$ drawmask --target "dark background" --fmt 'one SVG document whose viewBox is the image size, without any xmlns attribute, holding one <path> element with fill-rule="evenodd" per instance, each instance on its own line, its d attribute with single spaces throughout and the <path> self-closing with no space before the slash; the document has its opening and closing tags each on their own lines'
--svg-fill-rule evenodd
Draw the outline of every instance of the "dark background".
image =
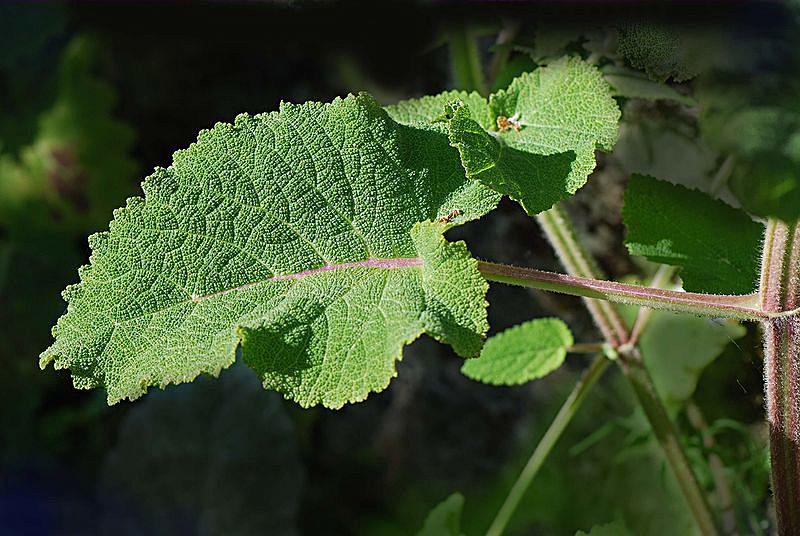
<svg viewBox="0 0 800 536">
<path fill-rule="evenodd" d="M 121 205 L 153 167 L 169 164 L 172 152 L 193 142 L 198 131 L 241 113 L 274 110 L 280 101 L 328 100 L 348 92 L 369 91 L 385 104 L 454 87 L 444 30 L 462 23 L 476 29 L 485 61 L 504 20 L 520 23 L 524 32 L 587 24 L 613 25 L 641 19 L 728 30 L 755 56 L 746 69 L 687 84 L 690 90 L 713 81 L 729 88 L 785 74 L 792 62 L 793 15 L 779 3 L 560 4 L 554 5 L 409 3 L 255 2 L 239 4 L 2 4 L 0 14 L 0 185 L 24 161 L 36 192 L 17 204 L 0 202 L 0 532 L 11 534 L 411 534 L 420 527 L 427 511 L 455 490 L 466 496 L 465 534 L 478 534 L 486 528 L 516 474 L 588 360 L 578 355 L 546 380 L 516 388 L 492 388 L 468 380 L 459 373 L 460 360 L 427 338 L 409 347 L 389 390 L 340 411 L 303 410 L 262 389 L 253 373 L 238 365 L 214 378 L 153 392 L 139 401 L 106 407 L 104 392 L 73 390 L 66 371 L 39 370 L 36 356 L 50 344 L 49 328 L 65 308 L 58 295 L 89 256 L 85 236 L 106 226 L 112 208 Z M 569 534 L 620 518 L 640 533 L 675 534 L 685 529 L 688 513 L 623 380 L 613 370 L 601 382 L 537 479 L 511 529 L 514 534 Z M 704 371 L 695 398 L 710 423 L 720 425 L 720 450 L 735 485 L 737 516 L 755 531 L 769 526 L 766 457 L 762 422 L 761 359 L 753 328 Z M 602 156 L 597 174 L 569 205 L 605 269 L 615 278 L 644 271 L 624 254 L 619 209 L 627 172 L 624 156 Z M 477 257 L 558 270 L 558 265 L 533 221 L 506 201 L 497 212 L 459 231 Z M 599 338 L 578 300 L 492 286 L 490 320 L 494 332 L 535 316 L 560 315 L 582 341 Z M 86 88 L 63 74 L 64 57 L 78 39 L 86 49 Z M 680 413 L 679 424 L 700 472 L 706 470 L 700 433 Z M 74 107 L 70 119 L 43 142 L 41 119 L 60 105 Z M 70 169 L 42 174 L 34 169 L 41 159 Z M 672 108 L 654 105 L 639 115 L 679 113 Z"/>
</svg>

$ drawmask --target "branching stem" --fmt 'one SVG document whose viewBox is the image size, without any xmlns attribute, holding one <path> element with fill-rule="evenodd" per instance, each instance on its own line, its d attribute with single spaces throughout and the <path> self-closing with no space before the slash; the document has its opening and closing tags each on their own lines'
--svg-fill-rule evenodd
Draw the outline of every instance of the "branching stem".
<svg viewBox="0 0 800 536">
<path fill-rule="evenodd" d="M 598 302 L 589 298 L 606 298 L 606 293 L 601 290 L 594 290 L 595 294 L 584 297 L 591 314 L 606 338 L 608 343 L 619 349 L 619 363 L 635 394 L 657 438 L 702 534 L 717 535 L 716 524 L 706 499 L 696 479 L 682 446 L 680 438 L 662 403 L 637 347 L 629 344 L 630 338 L 624 321 L 612 304 L 607 301 Z M 572 281 L 577 284 L 601 279 L 602 274 L 589 254 L 578 240 L 573 226 L 566 213 L 559 206 L 536 216 L 570 276 L 584 281 Z M 647 300 L 643 305 L 664 303 L 658 300 Z M 652 292 L 659 289 L 648 289 Z"/>
</svg>

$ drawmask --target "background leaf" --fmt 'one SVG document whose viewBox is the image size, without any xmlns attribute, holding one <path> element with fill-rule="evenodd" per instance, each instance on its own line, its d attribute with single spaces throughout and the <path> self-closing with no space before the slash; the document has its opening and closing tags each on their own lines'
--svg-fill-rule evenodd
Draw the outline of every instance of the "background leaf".
<svg viewBox="0 0 800 536">
<path fill-rule="evenodd" d="M 628 233 L 625 242 L 631 254 L 644 256 L 653 261 L 682 267 L 681 275 L 685 290 L 721 294 L 748 294 L 756 288 L 759 269 L 760 246 L 764 226 L 751 220 L 748 215 L 700 192 L 642 175 L 633 175 L 625 194 L 623 217 Z"/>
<path fill-rule="evenodd" d="M 464 497 L 459 493 L 454 493 L 437 506 L 430 512 L 425 521 L 423 527 L 417 534 L 417 536 L 461 536 L 462 534 L 460 527 L 461 521 L 461 515 L 464 503 Z"/>
<path fill-rule="evenodd" d="M 218 380 L 206 378 L 170 391 L 157 393 L 138 404 L 124 418 L 116 445 L 111 449 L 102 467 L 101 488 L 104 505 L 103 531 L 118 534 L 235 534 L 241 536 L 271 534 L 286 536 L 297 534 L 297 517 L 304 480 L 304 472 L 295 435 L 295 427 L 277 394 L 264 392 L 251 371 L 239 366 L 228 371 Z"/>
<path fill-rule="evenodd" d="M 697 103 L 694 99 L 677 91 L 668 85 L 653 81 L 639 71 L 613 65 L 606 65 L 601 69 L 605 78 L 613 88 L 613 95 L 618 96 L 651 100 L 671 100 L 687 106 L 692 106 Z"/>
<path fill-rule="evenodd" d="M 679 82 L 693 78 L 697 73 L 695 69 L 687 60 L 681 36 L 674 28 L 658 24 L 645 23 L 627 25 L 619 29 L 618 54 L 626 58 L 633 67 L 643 70 L 654 80 L 664 82 L 670 77 Z"/>
</svg>

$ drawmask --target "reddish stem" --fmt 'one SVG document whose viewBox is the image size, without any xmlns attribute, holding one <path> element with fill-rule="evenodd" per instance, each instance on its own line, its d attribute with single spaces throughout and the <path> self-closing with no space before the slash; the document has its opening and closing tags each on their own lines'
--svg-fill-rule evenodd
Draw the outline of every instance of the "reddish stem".
<svg viewBox="0 0 800 536">
<path fill-rule="evenodd" d="M 764 323 L 765 367 L 765 381 L 772 467 L 772 484 L 778 523 L 778 533 L 782 535 L 800 534 L 800 317 L 795 314 L 787 317 L 768 319 Z M 767 312 L 777 313 L 796 310 L 800 305 L 800 225 L 773 220 L 769 222 L 765 241 L 761 283 L 761 306 Z"/>
</svg>

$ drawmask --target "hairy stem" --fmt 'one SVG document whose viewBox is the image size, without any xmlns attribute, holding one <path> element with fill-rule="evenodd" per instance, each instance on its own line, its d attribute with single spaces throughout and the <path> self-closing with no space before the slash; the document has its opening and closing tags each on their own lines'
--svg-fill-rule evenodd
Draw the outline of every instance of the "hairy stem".
<svg viewBox="0 0 800 536">
<path fill-rule="evenodd" d="M 525 268 L 486 262 L 479 262 L 479 270 L 489 280 L 577 296 L 656 309 L 663 309 L 679 313 L 685 313 L 718 318 L 733 318 L 741 320 L 760 320 L 787 316 L 782 312 L 771 313 L 758 308 L 758 295 L 727 296 L 693 293 L 661 289 L 548 272 L 530 268 Z M 619 331 L 616 317 L 607 313 L 610 304 L 586 301 L 591 310 L 595 310 L 599 320 L 598 324 L 606 337 L 612 339 L 617 347 L 627 341 L 627 333 Z"/>
<path fill-rule="evenodd" d="M 770 440 L 772 475 L 772 483 L 778 523 L 778 533 L 782 535 L 800 534 L 800 318 L 796 314 L 786 318 L 771 319 L 764 322 L 765 368 L 765 384 Z M 770 220 L 767 227 L 762 264 L 761 287 L 761 304 L 766 311 L 777 312 L 796 310 L 800 303 L 800 223 L 789 224 L 776 220 Z"/>
<path fill-rule="evenodd" d="M 607 302 L 598 302 L 601 306 L 592 307 L 593 300 L 586 299 L 591 314 L 610 344 L 620 349 L 618 362 L 630 384 L 660 444 L 701 532 L 706 535 L 717 535 L 716 525 L 705 496 L 699 486 L 682 446 L 679 436 L 662 403 L 637 347 L 627 344 L 630 339 L 625 323 L 613 305 Z M 571 222 L 563 209 L 556 207 L 537 217 L 562 262 L 571 276 L 599 279 L 601 275 L 593 259 L 578 240 Z"/>
<path fill-rule="evenodd" d="M 457 88 L 467 91 L 477 91 L 483 95 L 487 95 L 487 90 L 476 40 L 466 22 L 460 22 L 451 27 L 446 33 L 450 48 L 451 65 Z"/>
<path fill-rule="evenodd" d="M 642 307 L 639 310 L 636 318 L 634 322 L 630 337 L 627 344 L 631 346 L 636 346 L 642 334 L 649 323 L 655 309 Z M 651 287 L 658 288 L 667 288 L 678 270 L 674 267 L 666 265 L 661 265 L 656 272 L 650 284 Z"/>
<path fill-rule="evenodd" d="M 551 209 L 538 215 L 537 220 L 564 267 L 571 276 L 598 280 L 605 278 L 594 260 L 579 241 L 566 212 L 560 206 L 556 206 Z M 607 342 L 615 348 L 627 342 L 628 336 L 627 326 L 617 310 L 611 304 L 604 301 L 590 298 L 604 298 L 598 294 L 593 296 L 583 296 L 586 306 Z M 518 282 L 508 281 L 513 284 L 524 284 L 522 277 Z"/>
<path fill-rule="evenodd" d="M 487 536 L 498 536 L 502 534 L 520 502 L 539 470 L 582 403 L 592 388 L 611 362 L 604 355 L 598 355 L 577 383 L 540 441 L 515 482 L 487 532 Z"/>
</svg>

